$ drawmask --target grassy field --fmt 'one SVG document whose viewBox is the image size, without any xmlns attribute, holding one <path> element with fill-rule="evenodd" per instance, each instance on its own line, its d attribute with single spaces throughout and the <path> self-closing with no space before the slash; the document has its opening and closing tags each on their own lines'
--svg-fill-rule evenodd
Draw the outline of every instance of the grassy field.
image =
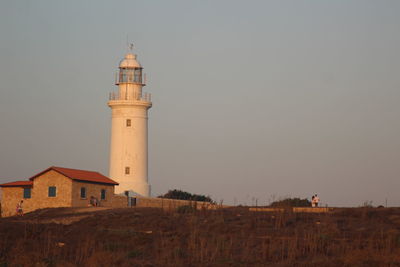
<svg viewBox="0 0 400 267">
<path fill-rule="evenodd" d="M 0 218 L 0 266 L 267 266 L 400 266 L 400 208 L 356 208 L 336 209 L 332 212 L 319 214 L 307 213 L 294 213 L 289 210 L 281 212 L 250 212 L 245 206 L 225 209 L 194 211 L 190 209 L 171 212 L 148 208 L 109 209 L 105 210 L 88 209 L 79 211 L 74 209 L 49 209 L 36 211 L 23 217 Z"/>
</svg>

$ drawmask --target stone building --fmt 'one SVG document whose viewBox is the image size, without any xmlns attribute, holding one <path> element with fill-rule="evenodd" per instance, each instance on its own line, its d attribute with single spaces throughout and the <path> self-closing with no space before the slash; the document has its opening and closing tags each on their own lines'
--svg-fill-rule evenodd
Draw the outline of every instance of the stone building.
<svg viewBox="0 0 400 267">
<path fill-rule="evenodd" d="M 1 217 L 11 216 L 16 213 L 16 205 L 22 199 L 24 212 L 29 212 L 38 209 L 56 207 L 81 207 L 88 206 L 92 196 L 99 201 L 100 206 L 111 207 L 114 199 L 114 188 L 118 183 L 107 177 L 97 172 L 57 167 L 51 167 L 33 176 L 26 181 L 19 181 L 1 184 L 0 185 L 2 193 L 1 206 Z"/>
</svg>

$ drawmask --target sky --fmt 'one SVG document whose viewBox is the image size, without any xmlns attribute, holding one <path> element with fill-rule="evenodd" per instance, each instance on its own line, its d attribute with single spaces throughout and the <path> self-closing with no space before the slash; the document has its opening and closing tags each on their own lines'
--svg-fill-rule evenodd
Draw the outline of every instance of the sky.
<svg viewBox="0 0 400 267">
<path fill-rule="evenodd" d="M 224 204 L 263 205 L 287 197 L 309 198 L 317 192 L 323 206 L 360 206 L 364 204 L 400 206 L 400 1 L 337 0 L 215 1 L 122 1 L 0 0 L 0 182 L 24 180 L 52 165 L 98 171 L 108 176 L 111 112 L 107 104 L 109 92 L 115 91 L 114 78 L 119 62 L 127 50 L 127 39 L 135 45 L 135 50 L 147 76 L 147 85 L 144 90 L 152 94 L 153 107 L 149 111 L 149 178 L 153 197 L 165 193 L 170 189 L 179 189 L 194 193 L 207 195 Z"/>
</svg>

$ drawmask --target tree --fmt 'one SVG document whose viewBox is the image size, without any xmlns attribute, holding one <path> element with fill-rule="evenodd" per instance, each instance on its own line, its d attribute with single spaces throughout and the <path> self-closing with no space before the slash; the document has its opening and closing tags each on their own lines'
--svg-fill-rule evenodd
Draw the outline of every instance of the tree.
<svg viewBox="0 0 400 267">
<path fill-rule="evenodd" d="M 209 196 L 193 194 L 180 190 L 175 189 L 173 190 L 169 190 L 166 194 L 158 196 L 160 198 L 176 199 L 183 200 L 201 201 L 208 202 L 213 202 L 213 201 Z"/>
<path fill-rule="evenodd" d="M 285 199 L 273 202 L 269 205 L 272 207 L 309 207 L 311 206 L 311 202 L 307 199 L 293 198 L 287 198 Z"/>
</svg>

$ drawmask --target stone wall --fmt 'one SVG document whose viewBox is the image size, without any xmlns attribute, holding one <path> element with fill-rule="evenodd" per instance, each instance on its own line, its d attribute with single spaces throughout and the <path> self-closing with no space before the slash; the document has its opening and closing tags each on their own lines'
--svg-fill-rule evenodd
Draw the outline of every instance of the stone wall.
<svg viewBox="0 0 400 267">
<path fill-rule="evenodd" d="M 174 210 L 181 206 L 192 206 L 198 209 L 213 209 L 217 208 L 217 205 L 214 205 L 208 202 L 195 201 L 185 200 L 167 199 L 163 198 L 156 198 L 136 197 L 136 207 L 142 207 L 161 208 L 165 210 Z M 126 196 L 119 195 L 115 195 L 112 207 L 119 208 L 128 207 L 128 200 Z"/>
<path fill-rule="evenodd" d="M 160 198 L 138 198 L 137 201 L 137 207 L 152 207 L 161 208 L 167 210 L 174 210 L 181 206 L 192 206 L 198 208 L 199 208 L 204 205 L 208 206 L 210 204 L 206 202 L 200 202 L 185 200 L 168 199 Z"/>
<path fill-rule="evenodd" d="M 128 207 L 128 200 L 126 196 L 118 195 L 114 195 L 113 199 L 112 200 L 112 207 L 115 208 L 121 208 Z"/>
<path fill-rule="evenodd" d="M 278 212 L 291 211 L 297 213 L 325 213 L 330 212 L 334 209 L 333 208 L 323 207 L 291 207 L 286 209 L 284 208 L 279 208 L 271 207 L 273 208 L 265 207 L 251 207 L 250 206 L 249 211 L 262 212 Z"/>
<path fill-rule="evenodd" d="M 72 204 L 72 180 L 69 178 L 53 170 L 51 170 L 35 178 L 33 181 L 32 198 L 31 197 L 32 204 L 34 209 L 46 208 L 57 207 L 70 207 Z M 56 187 L 56 197 L 48 197 L 48 191 L 50 186 Z M 26 204 L 25 209 L 30 208 Z"/>
<path fill-rule="evenodd" d="M 114 197 L 114 185 L 109 185 L 92 183 L 76 181 L 72 181 L 72 207 L 83 207 L 89 205 L 90 197 L 92 196 L 96 198 L 100 201 L 99 206 L 108 207 L 112 206 L 112 202 Z M 86 188 L 86 198 L 81 198 L 81 189 L 82 187 Z M 101 200 L 101 191 L 102 189 L 106 190 L 106 198 L 103 200 Z"/>
<path fill-rule="evenodd" d="M 333 208 L 323 207 L 293 207 L 293 212 L 302 213 L 325 213 L 333 211 Z"/>
<path fill-rule="evenodd" d="M 23 207 L 25 212 L 26 209 L 28 212 L 33 210 L 32 202 L 31 199 L 24 199 L 23 196 L 23 187 L 4 187 L 2 188 L 1 189 L 2 193 L 1 210 L 1 217 L 3 217 L 12 216 L 16 214 L 16 207 L 20 200 L 24 200 Z M 28 207 L 27 209 L 25 208 Z"/>
</svg>

